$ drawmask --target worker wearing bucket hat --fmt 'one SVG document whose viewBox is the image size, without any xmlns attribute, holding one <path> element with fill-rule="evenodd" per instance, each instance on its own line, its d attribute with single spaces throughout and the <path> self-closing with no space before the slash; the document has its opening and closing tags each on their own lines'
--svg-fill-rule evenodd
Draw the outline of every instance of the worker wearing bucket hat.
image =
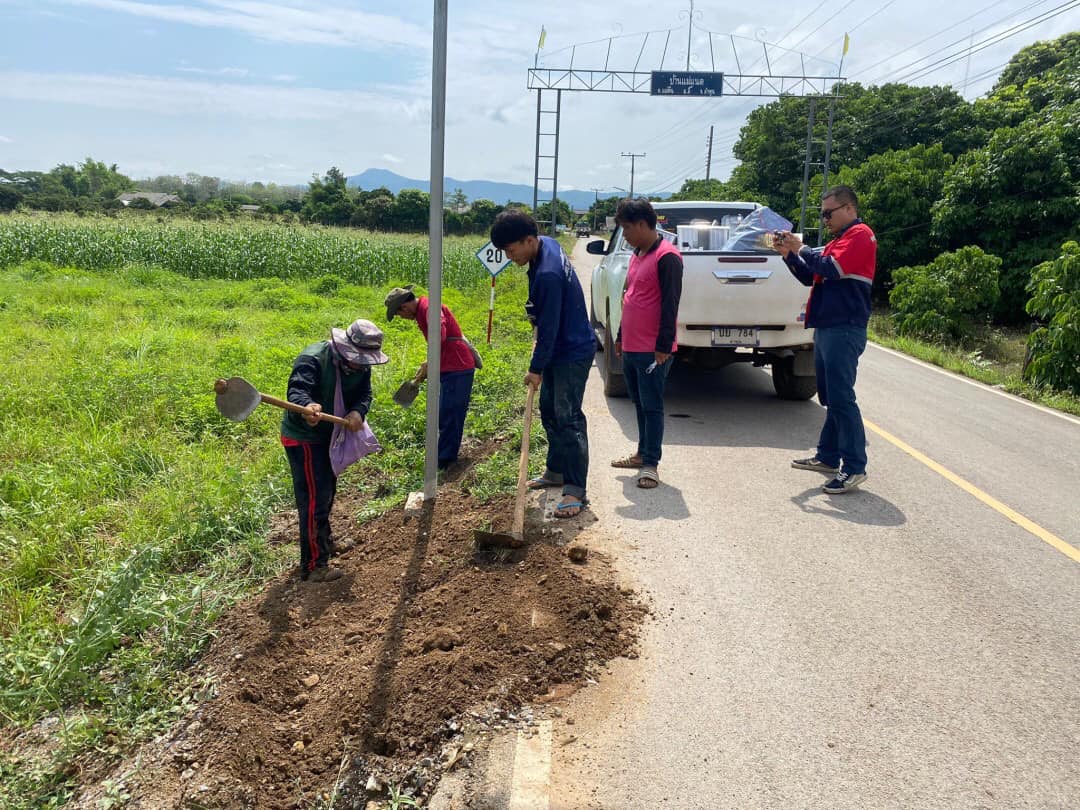
<svg viewBox="0 0 1080 810">
<path fill-rule="evenodd" d="M 372 402 L 371 367 L 389 362 L 382 350 L 383 334 L 374 323 L 362 319 L 355 321 L 345 329 L 333 328 L 329 339 L 308 345 L 295 360 L 288 384 L 287 400 L 314 412 L 309 415 L 286 412 L 281 423 L 281 439 L 290 465 L 299 519 L 301 578 L 306 581 L 323 582 L 341 578 L 342 571 L 328 565 L 333 548 L 329 518 L 335 495 L 337 477 L 332 466 L 330 452 L 333 426 L 319 415 L 336 411 L 337 390 L 340 385 L 341 413 L 335 413 L 348 421 L 347 430 L 355 431 L 365 430 L 365 421 Z"/>
<path fill-rule="evenodd" d="M 441 306 L 440 330 L 441 350 L 438 455 L 438 468 L 445 469 L 458 460 L 466 416 L 470 402 L 475 372 L 480 366 L 478 353 L 464 336 L 456 318 L 446 305 Z M 415 321 L 427 341 L 429 300 L 427 296 L 417 296 L 413 291 L 413 284 L 392 289 L 385 298 L 387 320 L 392 321 L 395 316 Z M 427 362 L 421 365 L 416 380 L 427 378 Z"/>
</svg>

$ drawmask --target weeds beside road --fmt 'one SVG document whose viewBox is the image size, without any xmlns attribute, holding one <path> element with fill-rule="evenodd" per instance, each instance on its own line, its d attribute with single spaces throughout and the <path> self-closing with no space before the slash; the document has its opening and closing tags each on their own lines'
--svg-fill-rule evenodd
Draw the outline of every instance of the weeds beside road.
<svg viewBox="0 0 1080 810">
<path fill-rule="evenodd" d="M 240 596 L 296 561 L 294 545 L 271 549 L 265 541 L 269 515 L 290 503 L 289 478 L 278 441 L 279 410 L 263 406 L 243 424 L 230 423 L 216 413 L 211 385 L 218 376 L 241 375 L 268 393 L 282 395 L 292 360 L 300 349 L 359 316 L 384 324 L 390 363 L 372 373 L 376 399 L 369 421 L 387 451 L 347 472 L 341 485 L 365 491 L 372 515 L 387 509 L 422 484 L 424 409 L 422 398 L 407 412 L 392 406 L 389 393 L 421 363 L 426 347 L 413 322 L 383 323 L 383 286 L 361 286 L 334 274 L 311 279 L 196 280 L 143 264 L 93 272 L 30 261 L 0 271 L 0 356 L 8 373 L 0 432 L 0 705 L 6 730 L 0 752 L 0 804 L 5 807 L 61 805 L 77 780 L 77 758 L 91 751 L 108 758 L 165 724 L 195 699 L 204 685 L 190 682 L 182 670 L 204 647 L 216 617 Z M 472 440 L 513 433 L 523 399 L 522 375 L 532 336 L 520 309 L 525 297 L 525 274 L 511 270 L 500 277 L 494 346 L 484 347 L 488 291 L 463 274 L 464 289 L 445 288 L 444 297 L 484 355 L 466 431 Z M 496 459 L 484 466 L 476 484 L 480 495 L 506 488 L 508 465 Z M 36 724 L 46 742 L 31 752 L 11 747 L 15 734 Z M 461 240 L 457 252 L 468 256 L 481 242 Z M 386 285 L 410 280 L 390 266 Z"/>
<path fill-rule="evenodd" d="M 881 345 L 989 385 L 1001 387 L 1005 391 L 1042 405 L 1075 415 L 1080 415 L 1080 398 L 1066 393 L 1036 386 L 1023 379 L 1022 372 L 1027 342 L 1027 333 L 1022 330 L 984 327 L 977 332 L 968 345 L 961 347 L 930 343 L 917 339 L 899 335 L 888 314 L 878 312 L 872 316 L 869 327 L 870 339 Z"/>
</svg>

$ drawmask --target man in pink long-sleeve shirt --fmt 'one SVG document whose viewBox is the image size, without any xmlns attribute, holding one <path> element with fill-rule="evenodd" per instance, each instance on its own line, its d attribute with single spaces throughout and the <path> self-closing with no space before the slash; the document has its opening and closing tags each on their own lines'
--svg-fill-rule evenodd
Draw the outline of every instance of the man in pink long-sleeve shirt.
<svg viewBox="0 0 1080 810">
<path fill-rule="evenodd" d="M 676 247 L 662 238 L 656 229 L 657 215 L 648 200 L 639 198 L 620 200 L 615 217 L 626 241 L 635 250 L 629 266 L 619 331 L 615 344 L 616 355 L 621 355 L 628 392 L 635 405 L 639 435 L 637 450 L 632 456 L 611 462 L 613 467 L 638 468 L 637 486 L 646 490 L 659 485 L 658 465 L 661 458 L 664 427 L 664 387 L 677 348 L 676 322 L 682 287 L 683 264 L 681 255 Z"/>
</svg>

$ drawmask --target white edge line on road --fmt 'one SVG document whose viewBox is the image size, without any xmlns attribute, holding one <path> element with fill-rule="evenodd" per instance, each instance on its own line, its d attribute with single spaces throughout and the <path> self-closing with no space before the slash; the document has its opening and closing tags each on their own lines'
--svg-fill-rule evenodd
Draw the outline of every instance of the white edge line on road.
<svg viewBox="0 0 1080 810">
<path fill-rule="evenodd" d="M 540 720 L 535 728 L 535 734 L 530 737 L 520 730 L 517 735 L 510 789 L 509 810 L 548 810 L 552 751 L 552 720 Z"/>
<path fill-rule="evenodd" d="M 1065 420 L 1080 426 L 1080 420 L 1072 416 L 1033 402 L 1005 391 L 1000 390 L 984 383 L 969 378 L 873 342 L 868 344 L 877 349 L 960 382 L 965 383 L 989 393 L 997 395 L 1018 403 Z"/>
</svg>

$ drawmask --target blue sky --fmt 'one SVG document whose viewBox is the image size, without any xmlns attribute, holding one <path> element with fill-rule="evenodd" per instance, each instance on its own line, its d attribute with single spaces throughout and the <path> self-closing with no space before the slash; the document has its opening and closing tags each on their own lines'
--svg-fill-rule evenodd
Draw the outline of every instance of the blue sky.
<svg viewBox="0 0 1080 810">
<path fill-rule="evenodd" d="M 335 164 L 351 175 L 374 166 L 418 178 L 428 176 L 430 121 L 431 3 L 402 0 L 396 3 L 286 0 L 0 0 L 0 169 L 45 169 L 93 155 L 136 177 L 191 171 L 234 179 L 299 183 Z M 1003 63 L 1021 46 L 1080 28 L 1080 4 L 1040 23 L 1038 15 L 1059 10 L 1067 0 L 977 2 L 776 0 L 764 13 L 743 2 L 696 2 L 691 68 L 734 71 L 737 53 L 744 72 L 761 71 L 759 39 L 781 45 L 770 50 L 772 71 L 795 70 L 802 52 L 809 70 L 835 70 L 845 29 L 853 32 L 843 75 L 866 83 L 914 76 L 912 84 L 951 84 L 971 99 L 990 88 Z M 659 68 L 661 35 L 651 35 L 643 52 L 640 32 L 674 28 L 664 68 L 685 66 L 688 2 L 477 2 L 450 0 L 446 170 L 457 178 L 532 183 L 536 101 L 525 85 L 542 25 L 548 32 L 540 63 L 555 67 L 601 67 L 605 58 L 628 69 L 641 52 L 643 68 Z M 687 176 L 702 176 L 708 125 L 715 124 L 714 176 L 726 177 L 735 163 L 730 150 L 748 111 L 763 101 L 750 99 L 690 100 L 593 93 L 563 93 L 560 187 L 611 188 L 628 185 L 629 162 L 620 152 L 646 152 L 637 163 L 637 189 L 672 190 Z M 930 64 L 970 41 L 989 43 L 976 54 L 936 68 Z"/>
</svg>

